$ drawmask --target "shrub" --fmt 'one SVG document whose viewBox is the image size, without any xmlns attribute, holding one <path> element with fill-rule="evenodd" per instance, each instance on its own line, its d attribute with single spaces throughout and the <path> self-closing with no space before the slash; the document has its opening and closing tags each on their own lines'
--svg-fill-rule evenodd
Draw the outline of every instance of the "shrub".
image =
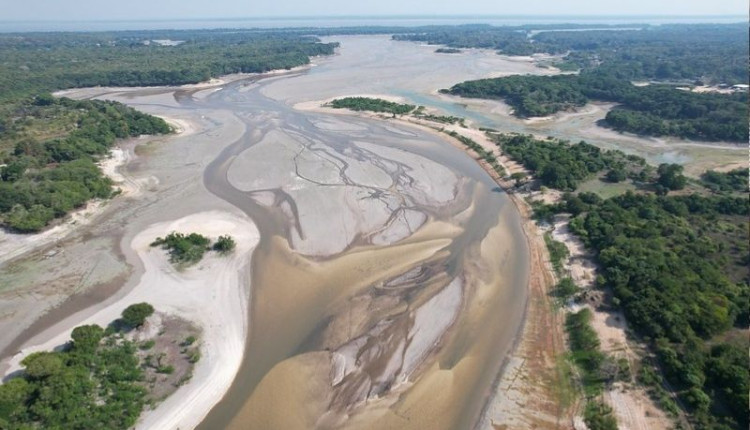
<svg viewBox="0 0 750 430">
<path fill-rule="evenodd" d="M 153 306 L 147 303 L 139 303 L 128 306 L 122 313 L 122 320 L 127 326 L 135 328 L 142 326 L 147 318 L 153 314 L 154 310 Z"/>
<path fill-rule="evenodd" d="M 232 237 L 228 235 L 221 235 L 213 245 L 212 249 L 222 254 L 226 254 L 232 252 L 236 247 L 236 243 Z"/>
</svg>

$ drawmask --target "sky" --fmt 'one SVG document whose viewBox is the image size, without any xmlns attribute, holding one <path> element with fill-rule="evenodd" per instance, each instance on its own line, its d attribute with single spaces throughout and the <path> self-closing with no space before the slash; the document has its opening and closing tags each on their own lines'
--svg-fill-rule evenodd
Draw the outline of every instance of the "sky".
<svg viewBox="0 0 750 430">
<path fill-rule="evenodd" d="M 748 15 L 748 0 L 629 0 L 613 2 L 598 0 L 468 0 L 455 1 L 435 0 L 381 0 L 367 1 L 345 0 L 91 0 L 0 0 L 0 21 L 37 21 L 41 20 L 60 21 L 197 19 L 272 17 L 328 16 L 458 15 L 589 15 Z"/>
</svg>

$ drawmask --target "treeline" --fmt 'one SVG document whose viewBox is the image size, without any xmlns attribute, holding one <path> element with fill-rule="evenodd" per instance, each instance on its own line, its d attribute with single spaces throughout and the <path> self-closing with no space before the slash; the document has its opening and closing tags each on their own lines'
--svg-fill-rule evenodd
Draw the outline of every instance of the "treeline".
<svg viewBox="0 0 750 430">
<path fill-rule="evenodd" d="M 582 141 L 575 144 L 555 139 L 541 140 L 528 135 L 512 134 L 492 134 L 488 136 L 507 154 L 533 173 L 545 186 L 565 191 L 572 191 L 576 189 L 581 181 L 585 180 L 597 173 L 607 170 L 618 172 L 635 177 L 641 176 L 646 161 L 636 156 L 626 155 L 620 151 L 604 150 Z"/>
<path fill-rule="evenodd" d="M 0 140 L 6 147 L 1 156 L 4 166 L 0 168 L 0 221 L 4 226 L 20 232 L 33 232 L 41 230 L 55 218 L 59 218 L 93 198 L 108 198 L 111 193 L 111 181 L 103 175 L 94 162 L 108 152 L 116 139 L 147 134 L 161 134 L 170 132 L 170 127 L 161 119 L 142 113 L 118 103 L 92 100 L 78 101 L 63 98 L 58 100 L 47 95 L 36 98 L 33 105 L 21 105 L 23 115 L 0 132 Z M 39 140 L 34 137 L 36 129 L 33 118 L 41 122 L 54 121 L 58 116 L 62 116 L 59 132 L 63 136 Z"/>
<path fill-rule="evenodd" d="M 46 91 L 93 86 L 136 86 L 175 85 L 201 82 L 210 78 L 232 73 L 247 73 L 264 72 L 274 69 L 287 69 L 309 63 L 309 56 L 331 55 L 338 44 L 323 44 L 314 38 L 273 33 L 256 33 L 216 31 L 203 32 L 157 32 L 93 33 L 12 34 L 0 35 L 0 100 L 6 100 Z M 143 44 L 157 38 L 176 39 L 184 42 L 176 46 L 162 46 L 155 43 Z"/>
<path fill-rule="evenodd" d="M 553 47 L 546 52 L 569 53 L 564 60 L 575 63 L 582 69 L 601 67 L 610 74 L 624 80 L 699 81 L 716 84 L 720 83 L 733 84 L 748 82 L 747 66 L 748 38 L 748 27 L 744 24 L 692 24 L 688 25 L 672 24 L 655 26 L 643 26 L 640 30 L 606 31 L 599 30 L 572 32 L 543 32 L 534 36 L 534 44 Z"/>
<path fill-rule="evenodd" d="M 598 70 L 577 75 L 543 76 L 514 76 L 463 82 L 441 92 L 473 98 L 502 99 L 514 108 L 514 115 L 521 117 L 544 116 L 582 106 L 591 100 L 615 102 L 621 105 L 610 111 L 605 118 L 606 125 L 618 131 L 657 136 L 672 136 L 702 140 L 723 140 L 737 142 L 746 142 L 748 138 L 748 118 L 747 94 L 737 93 L 733 94 L 699 93 L 677 90 L 672 86 L 656 85 L 639 87 Z"/>
<path fill-rule="evenodd" d="M 336 109 L 348 109 L 356 111 L 369 111 L 381 113 L 390 113 L 394 115 L 400 115 L 407 114 L 416 109 L 415 105 L 392 102 L 378 98 L 360 97 L 347 97 L 336 99 L 330 102 L 329 106 Z"/>
<path fill-rule="evenodd" d="M 681 398 L 697 428 L 720 429 L 748 427 L 748 395 L 750 375 L 747 371 L 747 336 L 738 334 L 750 324 L 750 275 L 747 268 L 750 263 L 750 233 L 747 228 L 750 206 L 748 195 L 735 190 L 747 170 L 739 169 L 728 174 L 709 173 L 715 184 L 737 184 L 716 186 L 716 194 L 660 195 L 644 191 L 637 194 L 632 192 L 605 200 L 593 193 L 564 193 L 562 202 L 553 205 L 535 204 L 536 217 L 546 219 L 557 213 L 571 214 L 570 228 L 594 254 L 598 267 L 597 287 L 611 289 L 613 296 L 610 304 L 624 312 L 629 324 L 654 351 L 668 381 Z M 593 151 L 583 143 L 571 144 L 554 140 L 540 140 L 527 136 L 490 134 L 507 155 L 525 165 L 544 184 L 575 192 L 577 181 L 596 171 L 620 169 L 635 182 L 652 184 L 640 189 L 671 190 L 687 186 L 681 166 L 664 164 L 655 169 L 639 158 L 612 151 Z M 542 174 L 547 166 L 558 164 L 562 167 L 550 182 Z M 596 353 L 585 352 L 578 363 L 587 366 L 598 360 Z M 575 290 L 575 286 L 561 283 L 557 292 L 561 297 Z M 653 390 L 667 407 L 675 408 L 660 388 Z M 651 375 L 641 379 L 656 384 L 660 378 Z M 577 342 L 577 351 L 593 350 Z M 590 339 L 584 328 L 577 335 Z M 583 322 L 576 320 L 572 327 L 581 327 Z"/>
<path fill-rule="evenodd" d="M 451 54 L 455 54 L 460 53 L 463 51 L 462 50 L 454 48 L 439 48 L 435 50 L 436 53 Z"/>
<path fill-rule="evenodd" d="M 397 34 L 392 37 L 396 40 L 418 41 L 458 48 L 478 48 L 493 49 L 505 55 L 530 55 L 536 53 L 565 54 L 563 64 L 566 69 L 577 68 L 586 70 L 601 67 L 607 69 L 608 74 L 624 80 L 658 80 L 703 81 L 707 83 L 747 83 L 748 26 L 744 24 L 693 24 L 689 25 L 635 25 L 619 30 L 617 26 L 595 25 L 499 26 L 460 26 L 455 28 L 433 27 L 418 28 L 404 34 Z M 577 29 L 586 31 L 559 31 Z"/>
</svg>

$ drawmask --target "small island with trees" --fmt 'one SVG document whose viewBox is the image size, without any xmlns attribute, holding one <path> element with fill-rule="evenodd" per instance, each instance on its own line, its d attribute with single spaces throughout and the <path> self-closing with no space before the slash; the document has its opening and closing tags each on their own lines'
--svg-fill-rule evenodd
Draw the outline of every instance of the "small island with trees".
<svg viewBox="0 0 750 430">
<path fill-rule="evenodd" d="M 325 105 L 337 109 L 347 109 L 355 111 L 369 111 L 379 113 L 389 113 L 395 115 L 401 115 L 410 113 L 416 109 L 416 105 L 398 103 L 385 100 L 379 98 L 359 97 L 347 97 L 336 99 Z"/>
<path fill-rule="evenodd" d="M 435 50 L 436 53 L 449 54 L 456 54 L 464 52 L 460 49 L 454 48 L 439 48 Z"/>
<path fill-rule="evenodd" d="M 167 251 L 171 262 L 179 267 L 185 267 L 199 262 L 207 251 L 214 251 L 221 255 L 225 255 L 230 253 L 236 248 L 236 243 L 232 237 L 228 235 L 219 236 L 217 240 L 212 244 L 211 240 L 207 237 L 197 233 L 193 233 L 185 234 L 177 232 L 171 232 L 165 238 L 158 237 L 149 245 L 152 247 L 159 247 Z"/>
</svg>

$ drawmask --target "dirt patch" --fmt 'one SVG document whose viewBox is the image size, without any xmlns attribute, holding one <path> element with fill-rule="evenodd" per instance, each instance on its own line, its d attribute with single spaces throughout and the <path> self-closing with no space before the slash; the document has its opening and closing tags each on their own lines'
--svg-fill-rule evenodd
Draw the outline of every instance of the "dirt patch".
<svg viewBox="0 0 750 430">
<path fill-rule="evenodd" d="M 201 331 L 193 324 L 186 320 L 173 315 L 157 314 L 149 318 L 146 324 L 132 336 L 138 347 L 137 355 L 141 361 L 141 367 L 144 372 L 144 384 L 148 390 L 147 403 L 153 408 L 192 378 L 194 365 L 201 358 L 200 343 Z"/>
</svg>

